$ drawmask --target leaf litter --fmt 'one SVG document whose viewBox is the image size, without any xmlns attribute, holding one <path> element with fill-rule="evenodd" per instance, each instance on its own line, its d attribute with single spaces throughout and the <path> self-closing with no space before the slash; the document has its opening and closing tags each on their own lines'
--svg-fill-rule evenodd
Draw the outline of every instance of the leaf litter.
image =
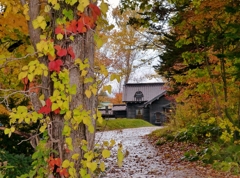
<svg viewBox="0 0 240 178">
<path fill-rule="evenodd" d="M 197 149 L 196 145 L 188 143 L 178 142 L 168 142 L 160 146 L 156 145 L 157 138 L 151 138 L 146 135 L 157 129 L 162 127 L 144 127 L 142 128 L 138 128 L 118 130 L 112 131 L 98 132 L 96 135 L 96 141 L 100 142 L 113 139 L 118 143 L 122 143 L 125 151 L 125 156 L 123 163 L 123 165 L 120 169 L 117 164 L 116 156 L 111 156 L 111 158 L 106 160 L 106 172 L 100 175 L 99 174 L 99 178 L 216 178 L 230 178 L 238 177 L 232 175 L 214 170 L 208 165 L 204 165 L 199 161 L 193 162 L 187 161 L 183 161 L 181 158 L 185 152 L 191 149 Z M 113 152 L 117 150 L 117 148 L 113 148 Z"/>
</svg>

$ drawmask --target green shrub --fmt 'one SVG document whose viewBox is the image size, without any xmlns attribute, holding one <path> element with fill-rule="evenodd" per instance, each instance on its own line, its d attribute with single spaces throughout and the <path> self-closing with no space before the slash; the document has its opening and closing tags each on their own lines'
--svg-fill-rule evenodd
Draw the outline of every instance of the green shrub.
<svg viewBox="0 0 240 178">
<path fill-rule="evenodd" d="M 10 154 L 9 152 L 2 150 L 0 150 L 0 177 L 1 175 L 1 174 L 8 178 L 16 178 L 16 177 L 29 172 L 31 169 L 31 165 L 32 161 L 31 157 L 26 156 L 23 154 Z"/>
<path fill-rule="evenodd" d="M 185 129 L 184 130 L 177 133 L 175 138 L 176 138 L 177 141 L 190 141 L 196 143 L 201 143 L 201 141 L 205 141 L 203 142 L 208 143 L 211 141 L 214 141 L 218 139 L 221 132 L 221 129 L 217 126 L 213 124 L 198 124 L 196 125 L 191 125 L 189 126 Z"/>
</svg>

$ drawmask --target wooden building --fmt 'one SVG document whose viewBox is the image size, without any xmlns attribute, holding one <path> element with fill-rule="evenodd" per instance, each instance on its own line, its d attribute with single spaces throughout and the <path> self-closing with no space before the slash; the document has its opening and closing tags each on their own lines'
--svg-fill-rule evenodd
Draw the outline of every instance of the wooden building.
<svg viewBox="0 0 240 178">
<path fill-rule="evenodd" d="M 170 107 L 171 105 L 170 101 L 166 99 L 166 91 L 164 88 L 164 83 L 129 83 L 124 85 L 123 92 L 123 100 L 126 104 L 126 117 L 129 118 L 138 118 L 143 119 L 153 124 L 161 125 L 163 123 L 167 120 L 166 112 L 170 111 Z"/>
</svg>

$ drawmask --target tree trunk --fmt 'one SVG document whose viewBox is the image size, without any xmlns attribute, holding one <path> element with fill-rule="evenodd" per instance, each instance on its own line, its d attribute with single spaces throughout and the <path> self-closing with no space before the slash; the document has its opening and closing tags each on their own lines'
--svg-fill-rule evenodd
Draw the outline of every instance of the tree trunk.
<svg viewBox="0 0 240 178">
<path fill-rule="evenodd" d="M 88 149 L 93 149 L 95 136 L 95 133 L 91 134 L 88 130 L 87 126 L 81 123 L 76 130 L 71 129 L 71 134 L 73 149 L 70 153 L 66 151 L 66 143 L 65 138 L 62 134 L 63 129 L 65 120 L 63 115 L 51 112 L 50 117 L 51 122 L 48 127 L 49 137 L 49 144 L 53 149 L 57 151 L 54 157 L 59 157 L 63 161 L 66 159 L 70 159 L 73 154 L 77 153 L 81 154 L 79 159 L 80 161 L 83 155 L 80 144 L 82 140 L 86 140 L 88 143 Z M 94 33 L 93 29 L 89 29 L 84 33 L 79 33 L 74 35 L 74 41 L 68 39 L 68 38 L 61 40 L 57 40 L 53 30 L 56 28 L 56 19 L 62 18 L 62 12 L 56 11 L 54 9 L 51 13 L 51 21 L 50 21 L 52 32 L 52 39 L 54 39 L 54 44 L 57 44 L 64 48 L 72 47 L 75 54 L 75 58 L 78 58 L 82 60 L 88 59 L 90 67 L 88 70 L 88 74 L 84 77 L 90 77 L 94 80 L 94 46 L 95 46 L 93 37 Z M 81 72 L 78 67 L 74 66 L 74 61 L 69 55 L 61 59 L 64 64 L 62 68 L 67 68 L 69 72 L 70 85 L 76 85 L 77 91 L 70 101 L 69 107 L 71 111 L 76 108 L 82 105 L 84 110 L 90 111 L 90 116 L 95 129 L 95 120 L 93 116 L 96 112 L 96 97 L 92 95 L 89 99 L 85 94 L 85 90 L 89 88 L 94 82 L 90 83 L 84 83 L 84 79 L 85 78 L 81 77 Z M 41 32 L 39 29 L 35 30 L 32 25 L 32 20 L 36 19 L 39 14 L 39 0 L 31 0 L 29 6 L 29 11 L 30 17 L 29 28 L 30 38 L 33 45 L 36 51 L 36 45 L 39 41 Z M 42 85 L 43 87 L 42 92 L 46 99 L 53 95 L 54 87 L 53 80 L 49 77 L 42 77 Z M 60 3 L 61 9 L 65 9 L 64 8 L 73 10 L 75 19 L 79 18 L 77 15 L 77 5 L 71 6 L 62 1 Z M 42 57 L 38 60 L 48 66 L 49 61 L 46 57 Z M 81 161 L 75 162 L 75 168 L 77 172 L 79 172 L 81 165 L 80 166 Z M 85 10 L 84 14 L 90 15 L 89 9 Z M 36 105 L 37 102 L 32 104 Z"/>
</svg>

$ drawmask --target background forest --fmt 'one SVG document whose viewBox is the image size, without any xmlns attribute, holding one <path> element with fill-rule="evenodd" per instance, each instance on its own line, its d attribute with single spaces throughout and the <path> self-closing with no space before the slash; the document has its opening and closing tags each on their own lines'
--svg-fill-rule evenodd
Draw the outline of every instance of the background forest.
<svg viewBox="0 0 240 178">
<path fill-rule="evenodd" d="M 122 9 L 128 8 L 136 10 L 140 16 L 139 18 L 131 17 L 129 23 L 135 28 L 146 27 L 148 33 L 155 36 L 153 46 L 160 46 L 159 51 L 159 61 L 158 65 L 154 66 L 159 75 L 163 76 L 168 82 L 168 92 L 175 100 L 175 111 L 171 117 L 170 130 L 169 132 L 174 136 L 170 138 L 179 141 L 188 141 L 200 144 L 202 148 L 201 152 L 194 151 L 186 153 L 185 158 L 189 160 L 196 160 L 200 159 L 205 163 L 211 163 L 216 168 L 221 170 L 233 172 L 238 174 L 240 161 L 239 153 L 240 149 L 239 141 L 240 137 L 239 133 L 240 123 L 240 85 L 239 81 L 240 63 L 240 41 L 239 1 L 227 0 L 222 0 L 202 1 L 196 0 L 190 1 L 186 0 L 152 1 L 134 1 L 122 0 Z M 163 135 L 167 136 L 166 131 Z"/>
</svg>

